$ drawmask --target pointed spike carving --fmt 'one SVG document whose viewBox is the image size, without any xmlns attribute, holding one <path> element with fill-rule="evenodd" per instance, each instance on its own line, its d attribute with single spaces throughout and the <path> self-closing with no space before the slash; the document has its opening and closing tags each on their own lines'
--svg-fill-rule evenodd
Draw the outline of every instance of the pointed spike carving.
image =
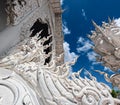
<svg viewBox="0 0 120 105">
<path fill-rule="evenodd" d="M 96 81 L 96 79 L 89 71 L 85 69 L 88 74 L 89 75 L 91 80 Z"/>
<path fill-rule="evenodd" d="M 111 24 L 112 21 L 109 16 L 108 19 L 109 24 Z"/>
<path fill-rule="evenodd" d="M 96 23 L 96 22 L 92 20 L 92 23 L 96 29 L 97 28 L 99 27 Z"/>
<path fill-rule="evenodd" d="M 111 82 L 108 74 L 104 72 L 102 72 L 99 70 L 94 70 L 97 72 L 104 75 L 105 79 L 107 82 Z"/>
</svg>

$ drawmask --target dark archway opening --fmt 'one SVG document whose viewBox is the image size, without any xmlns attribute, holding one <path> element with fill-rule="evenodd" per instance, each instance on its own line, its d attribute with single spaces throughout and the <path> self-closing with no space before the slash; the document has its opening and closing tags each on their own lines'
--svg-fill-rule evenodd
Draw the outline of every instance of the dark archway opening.
<svg viewBox="0 0 120 105">
<path fill-rule="evenodd" d="M 42 19 L 38 18 L 40 19 L 37 19 L 36 21 L 30 29 L 31 33 L 32 32 L 30 36 L 30 37 L 34 37 L 34 36 L 38 34 L 36 33 L 39 33 L 38 37 L 38 41 L 39 40 L 43 38 L 44 38 L 48 39 L 43 43 L 43 47 L 44 46 L 48 45 L 48 47 L 44 49 L 45 54 L 49 54 L 52 50 L 52 45 L 53 37 L 49 35 L 51 35 L 51 33 L 50 26 L 48 22 L 47 20 L 47 22 L 43 22 Z M 51 60 L 52 56 L 52 54 L 50 54 L 50 56 L 45 59 L 44 65 L 48 64 Z"/>
<path fill-rule="evenodd" d="M 5 8 L 6 10 L 6 0 L 0 0 L 0 31 L 4 30 L 7 26 L 7 14 Z"/>
<path fill-rule="evenodd" d="M 31 32 L 32 30 L 32 32 L 30 36 L 30 37 L 34 37 L 37 33 L 39 33 L 38 40 L 42 39 L 44 36 L 46 38 L 52 33 L 49 31 L 50 27 L 49 23 L 45 22 L 44 23 L 41 19 L 37 19 L 36 21 L 30 29 Z"/>
</svg>

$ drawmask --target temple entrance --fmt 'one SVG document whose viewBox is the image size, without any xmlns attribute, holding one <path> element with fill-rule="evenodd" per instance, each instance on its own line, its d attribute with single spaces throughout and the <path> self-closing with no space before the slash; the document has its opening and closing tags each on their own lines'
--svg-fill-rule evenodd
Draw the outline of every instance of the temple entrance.
<svg viewBox="0 0 120 105">
<path fill-rule="evenodd" d="M 1 31 L 6 28 L 7 24 L 7 14 L 5 10 L 6 6 L 6 0 L 1 0 L 0 5 L 0 31 Z"/>
</svg>

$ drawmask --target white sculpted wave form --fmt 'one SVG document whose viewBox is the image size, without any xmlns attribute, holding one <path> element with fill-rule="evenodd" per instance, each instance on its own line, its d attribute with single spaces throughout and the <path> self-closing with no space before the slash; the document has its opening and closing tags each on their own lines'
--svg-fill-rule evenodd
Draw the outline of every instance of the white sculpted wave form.
<svg viewBox="0 0 120 105">
<path fill-rule="evenodd" d="M 45 59 L 50 55 L 44 53 L 44 47 L 46 47 L 42 45 L 45 40 L 47 40 L 48 39 L 44 38 L 38 41 L 36 36 L 34 37 L 29 39 L 25 39 L 22 43 L 18 45 L 16 49 L 8 56 L 0 60 L 0 67 L 6 69 L 10 69 L 8 70 L 3 70 L 7 72 L 13 72 L 6 75 L 2 75 L 0 78 L 0 89 L 6 90 L 6 94 L 1 93 L 0 96 L 0 105 L 115 105 L 114 100 L 110 94 L 110 89 L 105 85 L 101 83 L 98 83 L 95 78 L 90 74 L 91 79 L 85 78 L 81 78 L 80 75 L 82 69 L 78 72 L 74 72 L 69 77 L 69 66 L 74 63 L 75 63 L 76 60 L 71 63 L 67 62 L 67 63 L 56 66 L 57 59 L 59 58 L 59 61 L 61 55 L 58 57 L 54 57 L 54 55 L 55 51 L 53 50 L 49 53 L 53 55 L 51 60 L 48 64 L 44 65 Z M 25 82 L 20 83 L 21 80 Z M 8 101 L 5 102 L 6 98 Z M 7 96 L 10 95 L 11 97 Z"/>
</svg>

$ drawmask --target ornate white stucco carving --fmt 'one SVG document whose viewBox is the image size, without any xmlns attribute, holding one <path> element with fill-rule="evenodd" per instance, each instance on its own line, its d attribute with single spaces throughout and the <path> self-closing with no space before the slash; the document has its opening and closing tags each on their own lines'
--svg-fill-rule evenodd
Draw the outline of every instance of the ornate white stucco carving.
<svg viewBox="0 0 120 105">
<path fill-rule="evenodd" d="M 94 77 L 89 73 L 91 79 L 86 78 L 82 78 L 80 75 L 82 69 L 76 73 L 77 72 L 70 74 L 69 67 L 74 64 L 77 59 L 73 60 L 73 62 L 69 62 L 63 63 L 64 52 L 62 46 L 63 39 L 61 31 L 61 12 L 60 8 L 56 11 L 53 4 L 57 1 L 60 5 L 59 1 L 51 0 L 16 0 L 10 1 L 12 0 L 7 0 L 9 5 L 10 2 L 10 8 L 12 13 L 9 18 L 10 11 L 8 11 L 8 18 L 9 22 L 16 26 L 20 26 L 20 30 L 16 30 L 21 36 L 21 42 L 12 49 L 7 56 L 0 60 L 0 105 L 117 105 L 120 101 L 112 97 L 110 93 L 111 89 L 103 83 L 98 83 L 95 77 Z M 42 39 L 38 41 L 38 37 L 39 33 L 37 33 L 33 38 L 27 37 L 31 35 L 30 28 L 38 18 L 41 18 L 44 22 L 47 17 L 50 24 L 52 34 L 46 38 L 42 38 Z M 43 43 L 51 36 L 53 37 L 53 41 L 43 47 Z M 50 46 L 52 44 L 52 49 L 47 55 L 44 50 Z M 51 56 L 51 60 L 45 64 L 45 59 Z M 21 25 L 20 22 L 24 22 Z"/>
<path fill-rule="evenodd" d="M 101 73 L 99 74 L 103 74 L 107 82 L 111 82 L 113 86 L 117 86 L 120 90 L 120 74 L 118 73 L 114 74 L 110 76 L 110 75 L 104 72 L 99 71 L 101 70 L 96 70 L 94 71 Z"/>
<path fill-rule="evenodd" d="M 92 31 L 92 35 L 90 36 L 89 36 L 94 43 L 95 44 L 94 49 L 100 56 L 98 56 L 98 61 L 104 62 L 103 63 L 103 65 L 110 68 L 111 70 L 116 71 L 120 68 L 120 55 L 119 57 L 120 53 L 119 49 L 120 47 L 120 26 L 119 28 L 113 19 L 113 21 L 109 20 L 109 23 L 107 23 L 103 22 L 102 27 L 98 26 L 94 21 L 93 23 L 95 27 L 95 31 Z"/>
<path fill-rule="evenodd" d="M 6 69 L 10 69 L 5 71 L 10 71 L 14 72 L 10 74 L 9 73 L 6 75 L 1 77 L 1 83 L 8 84 L 8 86 L 4 85 L 0 85 L 2 89 L 4 88 L 8 91 L 11 96 L 11 105 L 15 104 L 13 103 L 15 102 L 19 102 L 19 97 L 15 96 L 14 97 L 14 93 L 15 89 L 13 89 L 13 94 L 8 88 L 10 84 L 11 87 L 11 82 L 12 80 L 15 85 L 12 86 L 16 86 L 16 89 L 23 88 L 26 84 L 33 90 L 37 97 L 41 99 L 39 103 L 39 105 L 109 105 L 114 105 L 114 100 L 110 94 L 110 90 L 107 86 L 97 82 L 95 78 L 91 75 L 90 74 L 91 79 L 86 78 L 84 79 L 80 77 L 81 70 L 77 73 L 72 73 L 70 76 L 71 79 L 68 78 L 69 72 L 69 67 L 71 63 L 67 63 L 57 66 L 55 65 L 56 61 L 58 58 L 54 58 L 49 64 L 45 65 L 44 64 L 45 58 L 46 58 L 48 54 L 46 55 L 43 50 L 44 48 L 42 44 L 42 40 L 37 41 L 37 36 L 34 37 L 29 39 L 27 39 L 26 43 L 23 43 L 17 47 L 15 52 L 4 58 L 0 61 L 0 67 L 5 68 L 2 70 Z M 23 96 L 23 98 L 20 104 L 15 103 L 17 104 L 16 105 L 24 104 L 22 105 L 36 105 L 33 99 L 33 103 L 30 99 L 34 96 L 28 90 L 28 95 L 25 91 L 25 94 L 24 91 L 28 89 L 26 89 L 22 92 L 24 93 L 20 92 Z M 17 82 L 19 83 L 14 82 L 14 78 L 19 79 L 15 77 L 17 76 L 15 75 L 19 75 L 24 79 L 23 86 L 22 88 L 18 85 L 22 82 Z M 1 95 L 1 100 L 6 98 L 7 96 Z M 3 105 L 5 101 L 1 101 Z M 19 93 L 15 93 L 15 95 L 17 94 Z M 51 53 L 54 53 L 54 49 L 53 52 Z M 61 72 L 64 71 L 64 73 Z M 8 83 L 5 82 L 8 81 Z M 46 40 L 45 38 L 44 41 Z M 60 60 L 60 55 L 59 57 Z M 5 94 L 8 95 L 7 93 Z"/>
<path fill-rule="evenodd" d="M 0 105 L 39 105 L 34 91 L 31 90 L 31 89 L 20 76 L 15 73 L 15 72 L 7 70 L 7 69 L 0 68 L 0 97 L 1 97 L 0 101 Z"/>
<path fill-rule="evenodd" d="M 38 6 L 37 0 L 28 0 L 30 1 L 26 0 L 7 0 L 6 7 L 6 11 L 8 15 L 8 24 L 11 24 L 16 25 L 20 23 L 25 17 L 26 16 L 36 9 L 39 5 Z"/>
<path fill-rule="evenodd" d="M 94 22 L 93 23 L 95 27 L 95 31 L 92 31 L 92 35 L 89 35 L 90 39 L 94 42 L 94 48 L 93 48 L 97 54 L 98 54 L 97 59 L 100 63 L 101 61 L 103 65 L 109 68 L 113 71 L 115 72 L 119 70 L 120 68 L 120 49 L 119 51 L 120 47 L 120 28 L 116 23 L 114 20 L 110 20 L 110 17 L 109 19 L 108 18 L 109 22 L 110 23 L 107 23 L 103 22 L 101 27 L 99 26 Z M 97 71 L 98 72 L 105 75 L 105 79 L 109 82 L 110 82 L 114 85 L 112 86 L 118 86 L 116 87 L 120 88 L 120 75 L 119 73 L 109 76 L 108 75 L 108 74 L 103 72 Z"/>
</svg>

